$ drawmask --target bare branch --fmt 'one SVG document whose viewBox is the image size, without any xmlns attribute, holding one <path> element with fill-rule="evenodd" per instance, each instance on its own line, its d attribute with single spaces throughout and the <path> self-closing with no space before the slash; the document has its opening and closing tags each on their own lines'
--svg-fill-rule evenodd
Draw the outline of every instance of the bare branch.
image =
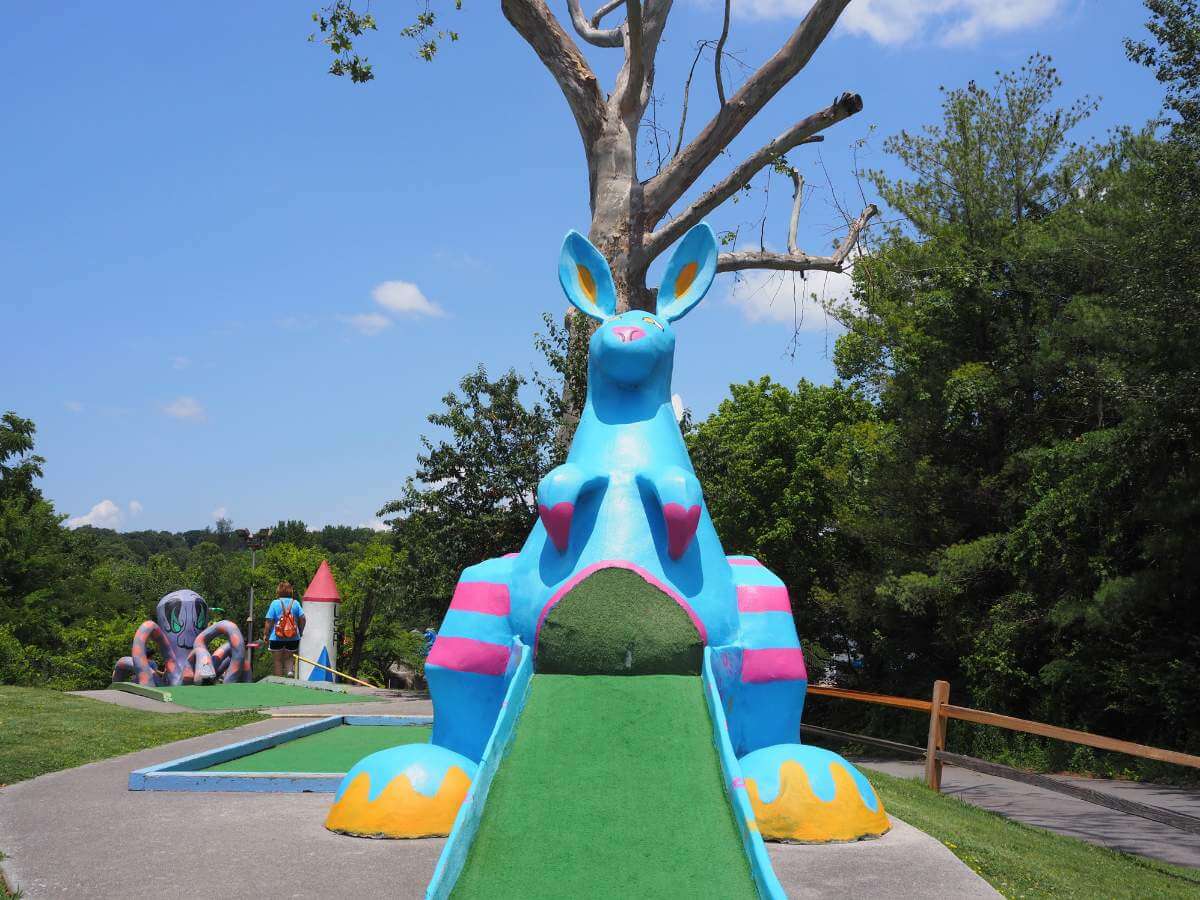
<svg viewBox="0 0 1200 900">
<path fill-rule="evenodd" d="M 647 237 L 645 244 L 648 259 L 652 259 L 661 253 L 690 228 L 745 185 L 765 166 L 800 144 L 821 139 L 817 133 L 862 110 L 862 99 L 856 94 L 844 93 L 830 106 L 801 120 L 739 164 L 727 177 L 713 186 L 684 211 Z M 655 176 L 647 185 L 647 194 L 651 185 L 660 176 Z M 672 163 L 663 172 L 669 171 Z"/>
<path fill-rule="evenodd" d="M 620 27 L 605 29 L 601 29 L 597 27 L 585 17 L 581 4 L 581 0 L 568 0 L 568 7 L 572 23 L 578 35 L 584 40 L 591 44 L 601 47 L 622 47 L 623 39 Z"/>
<path fill-rule="evenodd" d="M 696 67 L 704 50 L 708 45 L 708 41 L 703 41 L 697 44 L 697 51 L 683 88 L 681 118 L 676 145 L 672 157 L 676 156 L 680 151 L 687 117 L 690 87 Z"/>
<path fill-rule="evenodd" d="M 599 27 L 600 22 L 604 16 L 623 5 L 626 0 L 609 0 L 599 8 L 593 15 L 590 20 L 592 27 Z"/>
<path fill-rule="evenodd" d="M 870 204 L 850 226 L 848 233 L 831 256 L 814 256 L 801 252 L 775 253 L 759 251 L 743 251 L 719 254 L 717 272 L 726 272 L 755 269 L 801 272 L 812 271 L 843 272 L 847 258 L 859 240 L 862 232 L 879 211 L 875 204 Z"/>
<path fill-rule="evenodd" d="M 720 105 L 724 106 L 726 101 L 722 77 L 721 66 L 724 48 L 729 33 L 731 13 L 731 0 L 725 0 L 724 7 L 724 17 L 721 35 L 717 41 L 714 62 L 716 89 Z"/>
<path fill-rule="evenodd" d="M 627 57 L 627 82 L 621 104 L 623 110 L 628 111 L 640 104 L 643 86 L 645 85 L 646 61 L 643 56 L 643 24 L 641 0 L 626 0 L 627 18 L 625 28 L 626 53 Z"/>
<path fill-rule="evenodd" d="M 793 167 L 789 173 L 792 179 L 794 187 L 793 206 L 789 226 L 787 247 L 789 254 L 795 254 L 799 252 L 797 245 L 797 238 L 798 224 L 801 208 L 804 183 L 803 177 Z"/>
<path fill-rule="evenodd" d="M 751 119 L 805 66 L 827 35 L 850 0 L 816 0 L 809 12 L 784 45 L 745 82 L 690 144 L 659 174 L 648 181 L 645 188 L 645 205 L 647 221 L 658 222 Z"/>
<path fill-rule="evenodd" d="M 601 129 L 604 118 L 604 102 L 596 76 L 583 55 L 542 0 L 501 0 L 502 12 L 514 28 L 530 45 L 559 85 L 570 107 L 584 142 L 591 172 L 592 168 L 591 151 Z"/>
</svg>

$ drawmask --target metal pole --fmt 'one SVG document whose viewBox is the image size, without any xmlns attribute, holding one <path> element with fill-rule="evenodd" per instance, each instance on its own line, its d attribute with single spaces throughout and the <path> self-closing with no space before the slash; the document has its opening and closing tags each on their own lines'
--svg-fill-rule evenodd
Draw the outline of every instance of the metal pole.
<svg viewBox="0 0 1200 900">
<path fill-rule="evenodd" d="M 360 685 L 380 690 L 378 687 L 370 683 L 356 678 L 302 656 L 297 653 L 296 658 L 312 666 L 342 677 L 342 678 L 356 683 Z"/>
</svg>

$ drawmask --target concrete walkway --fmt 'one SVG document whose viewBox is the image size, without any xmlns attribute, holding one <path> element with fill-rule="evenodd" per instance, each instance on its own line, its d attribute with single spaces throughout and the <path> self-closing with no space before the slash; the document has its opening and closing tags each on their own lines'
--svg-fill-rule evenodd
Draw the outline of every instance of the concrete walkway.
<svg viewBox="0 0 1200 900">
<path fill-rule="evenodd" d="M 946 765 L 943 770 L 942 789 L 943 793 L 1022 822 L 1095 844 L 1184 866 L 1200 867 L 1200 837 L 1165 825 L 1023 783 L 986 775 Z M 1156 785 L 1098 779 L 1062 777 L 1067 781 L 1127 799 L 1200 818 L 1200 792 Z M 903 761 L 856 761 L 857 765 L 905 778 L 923 778 L 923 763 Z"/>
<path fill-rule="evenodd" d="M 420 898 L 431 877 L 444 841 L 371 841 L 332 834 L 321 827 L 332 798 L 327 794 L 274 794 L 135 792 L 126 790 L 130 770 L 286 728 L 296 723 L 276 718 L 46 775 L 0 789 L 0 847 L 7 855 L 0 866 L 9 882 L 27 897 L 107 898 L 125 896 L 320 898 L 332 900 L 378 896 Z M 776 870 L 790 897 L 888 898 L 902 900 L 932 897 L 995 898 L 995 892 L 939 842 L 893 817 L 893 830 L 878 840 L 846 845 L 768 845 Z M 403 699 L 369 706 L 372 713 L 415 714 L 428 711 L 428 700 Z M 363 704 L 318 707 L 317 715 L 363 712 Z M 291 865 L 281 870 L 274 862 L 283 847 Z"/>
<path fill-rule="evenodd" d="M 932 898 L 953 898 L 957 900 L 995 899 L 1002 896 L 936 839 L 891 815 L 893 828 L 881 838 L 853 843 L 814 845 L 768 843 L 767 848 L 775 871 L 791 900 L 834 898 L 838 900 L 875 900 L 884 896 L 892 900 L 928 900 Z"/>
<path fill-rule="evenodd" d="M 8 856 L 0 865 L 7 879 L 27 897 L 113 898 L 137 896 L 299 898 L 423 897 L 444 841 L 375 841 L 339 836 L 325 830 L 322 823 L 332 800 L 329 794 L 185 793 L 127 791 L 130 770 L 294 725 L 286 720 L 268 720 L 46 775 L 0 789 L 0 846 Z M 351 704 L 339 709 L 360 712 L 364 704 Z M 276 861 L 281 855 L 292 863 L 281 870 Z M 322 715 L 334 714 L 335 707 L 322 707 Z"/>
</svg>

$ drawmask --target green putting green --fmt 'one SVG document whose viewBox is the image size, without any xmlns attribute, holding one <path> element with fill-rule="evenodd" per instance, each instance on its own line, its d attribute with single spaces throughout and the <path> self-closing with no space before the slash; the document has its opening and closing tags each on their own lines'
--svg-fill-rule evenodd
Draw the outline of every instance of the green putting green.
<svg viewBox="0 0 1200 900">
<path fill-rule="evenodd" d="M 428 743 L 433 729 L 429 726 L 391 726 L 341 725 L 239 758 L 209 767 L 203 771 L 250 772 L 278 772 L 345 773 L 359 760 L 374 752 L 403 744 Z"/>
<path fill-rule="evenodd" d="M 493 782 L 477 835 L 453 894 L 454 898 L 669 898 L 688 897 L 753 898 L 758 897 L 723 782 L 700 677 L 668 675 L 630 676 L 577 676 L 536 674 L 514 741 Z"/>
<path fill-rule="evenodd" d="M 347 703 L 377 701 L 385 698 L 308 688 L 269 682 L 203 685 L 184 685 L 149 689 L 161 695 L 170 702 L 193 709 L 251 709 L 255 708 Z"/>
</svg>

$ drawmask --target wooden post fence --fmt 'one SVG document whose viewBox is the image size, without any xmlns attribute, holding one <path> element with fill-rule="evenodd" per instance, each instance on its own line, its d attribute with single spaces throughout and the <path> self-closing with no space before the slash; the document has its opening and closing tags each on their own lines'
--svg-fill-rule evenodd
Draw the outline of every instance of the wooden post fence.
<svg viewBox="0 0 1200 900">
<path fill-rule="evenodd" d="M 926 748 L 873 737 L 802 724 L 802 732 L 863 744 L 925 758 L 925 780 L 930 788 L 940 791 L 943 763 L 948 763 L 979 772 L 1023 782 L 1167 825 L 1200 836 L 1200 818 L 1127 800 L 1048 776 L 1024 771 L 1008 766 L 945 751 L 948 719 L 957 719 L 1031 734 L 1163 762 L 1200 769 L 1200 756 L 1145 745 L 1058 726 L 949 704 L 949 682 L 938 680 L 934 684 L 930 701 L 822 686 L 809 686 L 808 694 L 849 700 L 928 713 L 930 721 Z"/>
<path fill-rule="evenodd" d="M 949 682 L 942 680 L 936 680 L 933 686 L 926 754 L 925 778 L 930 789 L 940 792 L 942 769 L 942 762 L 938 755 L 939 751 L 945 751 L 947 728 L 947 720 L 942 709 L 949 701 Z"/>
</svg>

